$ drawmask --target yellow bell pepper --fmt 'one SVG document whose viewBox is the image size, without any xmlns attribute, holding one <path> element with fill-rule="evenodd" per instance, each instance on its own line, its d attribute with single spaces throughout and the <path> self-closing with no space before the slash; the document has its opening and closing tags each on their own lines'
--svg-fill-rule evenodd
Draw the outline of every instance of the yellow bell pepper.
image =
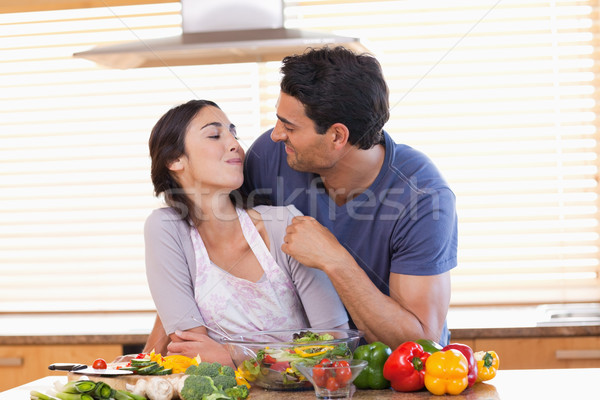
<svg viewBox="0 0 600 400">
<path fill-rule="evenodd" d="M 302 357 L 306 358 L 309 357 L 313 357 L 325 354 L 328 351 L 334 348 L 334 346 L 326 345 L 308 345 L 306 346 L 299 346 L 294 348 L 295 352 Z"/>
<path fill-rule="evenodd" d="M 495 351 L 482 351 L 474 353 L 475 359 L 477 363 L 478 374 L 476 382 L 480 382 L 489 380 L 495 377 L 496 373 L 499 368 L 499 357 Z"/>
<path fill-rule="evenodd" d="M 454 395 L 459 394 L 467 388 L 468 384 L 468 380 L 469 366 L 466 357 L 459 351 L 455 349 L 448 349 L 450 350 L 436 352 L 430 355 L 426 361 L 424 382 L 427 390 L 436 395 L 440 395 L 449 394 Z"/>
<path fill-rule="evenodd" d="M 239 369 L 235 371 L 235 377 L 237 386 L 238 385 L 243 385 L 250 389 L 251 387 L 240 368 L 237 368 Z"/>
<path fill-rule="evenodd" d="M 169 355 L 162 358 L 162 361 L 157 361 L 166 369 L 172 369 L 172 374 L 184 373 L 190 365 L 198 365 L 198 358 L 190 358 L 186 356 L 182 355 Z"/>
<path fill-rule="evenodd" d="M 149 354 L 149 359 L 152 361 L 158 362 L 162 361 L 163 358 L 161 354 L 160 353 L 156 354 L 154 348 Z"/>
<path fill-rule="evenodd" d="M 249 371 L 241 365 L 240 365 L 236 371 L 236 382 L 238 379 L 242 379 L 247 382 L 252 382 L 256 379 L 256 375 L 254 375 Z"/>
</svg>

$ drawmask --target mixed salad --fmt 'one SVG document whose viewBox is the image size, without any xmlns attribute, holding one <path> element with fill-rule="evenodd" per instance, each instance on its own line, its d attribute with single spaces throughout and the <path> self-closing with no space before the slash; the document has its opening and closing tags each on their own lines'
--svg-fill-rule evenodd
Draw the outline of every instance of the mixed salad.
<svg viewBox="0 0 600 400">
<path fill-rule="evenodd" d="M 309 331 L 302 331 L 293 335 L 293 343 L 290 347 L 278 348 L 265 347 L 256 353 L 256 357 L 246 360 L 239 366 L 238 370 L 244 378 L 251 382 L 256 381 L 264 383 L 276 373 L 277 383 L 282 382 L 284 386 L 303 387 L 313 387 L 296 368 L 296 364 L 301 361 L 305 364 L 317 365 L 324 359 L 352 358 L 352 352 L 346 343 L 326 344 L 321 343 L 336 339 L 330 334 L 319 334 Z M 275 384 L 275 380 L 271 379 L 272 383 Z"/>
</svg>

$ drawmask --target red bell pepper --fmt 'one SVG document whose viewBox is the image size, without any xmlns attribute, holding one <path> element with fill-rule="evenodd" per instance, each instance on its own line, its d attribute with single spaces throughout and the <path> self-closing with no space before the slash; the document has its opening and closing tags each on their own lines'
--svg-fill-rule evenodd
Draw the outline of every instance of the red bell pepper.
<svg viewBox="0 0 600 400">
<path fill-rule="evenodd" d="M 450 349 L 455 349 L 459 351 L 464 355 L 467 360 L 468 364 L 468 387 L 472 387 L 476 381 L 478 375 L 477 362 L 475 359 L 473 350 L 468 346 L 464 344 L 458 343 L 451 343 L 444 347 L 441 351 L 446 351 Z"/>
<path fill-rule="evenodd" d="M 263 359 L 263 363 L 270 364 L 274 364 L 278 361 L 276 359 L 271 356 L 272 355 L 267 354 Z"/>
<path fill-rule="evenodd" d="M 403 343 L 391 353 L 384 365 L 383 370 L 383 375 L 385 379 L 389 380 L 393 389 L 400 392 L 408 392 L 420 390 L 424 387 L 425 364 L 427 359 L 431 354 L 424 351 L 421 345 L 417 343 L 408 341 Z"/>
</svg>

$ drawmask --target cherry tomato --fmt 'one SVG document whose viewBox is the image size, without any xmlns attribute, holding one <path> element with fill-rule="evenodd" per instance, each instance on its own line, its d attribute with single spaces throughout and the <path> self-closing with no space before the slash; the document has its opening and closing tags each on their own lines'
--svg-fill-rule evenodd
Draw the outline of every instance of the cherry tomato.
<svg viewBox="0 0 600 400">
<path fill-rule="evenodd" d="M 340 387 L 340 385 L 338 381 L 337 381 L 335 377 L 332 376 L 327 379 L 326 388 L 328 390 L 331 392 L 337 391 Z"/>
<path fill-rule="evenodd" d="M 97 369 L 107 369 L 107 364 L 105 360 L 101 358 L 99 358 L 95 360 L 92 365 L 92 368 Z"/>
<path fill-rule="evenodd" d="M 349 367 L 349 363 L 346 361 L 340 361 L 338 366 L 337 364 L 336 367 L 336 374 L 335 376 L 337 381 L 341 387 L 346 386 L 351 379 L 352 377 L 352 373 L 350 368 Z"/>
<path fill-rule="evenodd" d="M 323 368 L 323 365 L 319 364 L 313 367 L 313 377 L 315 384 L 319 387 L 325 387 L 327 383 L 328 374 L 326 369 Z"/>
<path fill-rule="evenodd" d="M 319 364 L 325 366 L 330 366 L 331 362 L 328 358 L 323 358 L 320 362 Z"/>
</svg>

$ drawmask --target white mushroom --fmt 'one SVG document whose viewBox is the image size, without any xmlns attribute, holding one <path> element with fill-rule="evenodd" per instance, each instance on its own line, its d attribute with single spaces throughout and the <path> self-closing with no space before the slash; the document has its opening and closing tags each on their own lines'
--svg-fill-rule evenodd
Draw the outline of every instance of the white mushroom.
<svg viewBox="0 0 600 400">
<path fill-rule="evenodd" d="M 153 377 L 147 381 L 146 390 L 146 396 L 151 400 L 172 400 L 174 392 L 173 386 L 168 380 L 161 377 Z"/>
<path fill-rule="evenodd" d="M 146 397 L 146 391 L 147 383 L 145 379 L 138 379 L 135 385 L 127 384 L 126 385 L 126 390 L 134 394 Z"/>
<path fill-rule="evenodd" d="M 176 399 L 181 398 L 180 395 L 181 388 L 183 387 L 183 382 L 181 385 L 179 384 L 181 379 L 183 379 L 183 377 L 178 375 L 176 376 L 171 376 L 167 378 L 173 387 L 173 399 Z"/>
<path fill-rule="evenodd" d="M 189 375 L 182 375 L 177 382 L 177 384 L 175 387 L 177 393 L 179 397 L 179 398 L 183 399 L 182 395 L 181 397 L 181 392 L 185 383 L 185 381 Z"/>
</svg>

